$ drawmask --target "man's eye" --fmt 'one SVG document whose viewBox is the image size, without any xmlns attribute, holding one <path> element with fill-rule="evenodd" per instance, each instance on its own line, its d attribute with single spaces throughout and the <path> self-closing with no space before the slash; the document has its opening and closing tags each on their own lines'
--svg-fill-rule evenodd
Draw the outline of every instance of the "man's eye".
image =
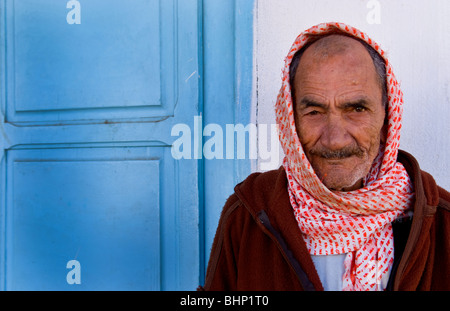
<svg viewBox="0 0 450 311">
<path fill-rule="evenodd" d="M 364 112 L 368 109 L 366 107 L 362 106 L 356 106 L 355 108 L 354 106 L 354 111 L 357 112 Z"/>
<path fill-rule="evenodd" d="M 315 116 L 313 115 L 318 115 L 319 113 L 319 111 L 315 110 L 313 110 L 308 112 L 307 111 L 306 115 Z"/>
</svg>

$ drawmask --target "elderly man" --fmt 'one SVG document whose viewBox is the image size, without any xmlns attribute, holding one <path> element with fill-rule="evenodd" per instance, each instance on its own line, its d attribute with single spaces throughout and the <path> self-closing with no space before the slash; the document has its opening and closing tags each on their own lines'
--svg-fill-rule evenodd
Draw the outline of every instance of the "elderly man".
<svg viewBox="0 0 450 311">
<path fill-rule="evenodd" d="M 439 187 L 428 173 L 421 171 L 417 162 L 410 154 L 399 150 L 403 98 L 392 69 L 381 48 L 365 34 L 355 28 L 339 23 L 328 23 L 312 27 L 297 38 L 286 59 L 282 85 L 276 104 L 276 114 L 281 144 L 285 153 L 284 163 L 278 170 L 253 174 L 235 188 L 235 192 L 227 201 L 220 220 L 210 257 L 204 290 L 450 290 L 450 193 Z"/>
</svg>

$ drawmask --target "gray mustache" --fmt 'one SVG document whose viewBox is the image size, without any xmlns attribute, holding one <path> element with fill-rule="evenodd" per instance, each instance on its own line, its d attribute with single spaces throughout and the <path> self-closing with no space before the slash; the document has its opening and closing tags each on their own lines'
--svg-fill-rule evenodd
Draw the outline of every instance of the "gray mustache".
<svg viewBox="0 0 450 311">
<path fill-rule="evenodd" d="M 352 156 L 362 157 L 364 154 L 364 150 L 358 146 L 349 146 L 338 150 L 332 150 L 325 148 L 315 148 L 310 150 L 310 154 L 321 157 L 327 159 L 344 159 L 349 157 Z"/>
</svg>

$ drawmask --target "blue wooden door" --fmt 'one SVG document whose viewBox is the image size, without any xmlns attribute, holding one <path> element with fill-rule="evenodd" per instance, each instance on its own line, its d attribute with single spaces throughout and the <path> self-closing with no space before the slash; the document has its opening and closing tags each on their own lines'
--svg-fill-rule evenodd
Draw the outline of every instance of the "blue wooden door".
<svg viewBox="0 0 450 311">
<path fill-rule="evenodd" d="M 201 181 L 199 161 L 173 159 L 171 128 L 178 123 L 193 125 L 193 117 L 201 114 L 199 102 L 199 47 L 201 11 L 197 0 L 89 0 L 85 1 L 45 0 L 2 0 L 0 10 L 1 61 L 0 182 L 0 289 L 11 290 L 171 290 L 196 289 L 202 274 L 200 247 L 202 235 L 200 231 Z"/>
</svg>

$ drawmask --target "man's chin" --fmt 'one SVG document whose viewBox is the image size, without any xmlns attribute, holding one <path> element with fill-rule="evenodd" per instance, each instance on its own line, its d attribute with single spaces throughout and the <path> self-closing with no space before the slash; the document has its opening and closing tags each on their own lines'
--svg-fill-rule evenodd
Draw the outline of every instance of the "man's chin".
<svg viewBox="0 0 450 311">
<path fill-rule="evenodd" d="M 322 183 L 329 189 L 333 191 L 351 191 L 359 189 L 363 186 L 363 180 L 370 170 L 370 166 L 363 163 L 354 157 L 350 157 L 342 159 L 327 159 L 321 158 L 314 161 L 313 167 Z"/>
<path fill-rule="evenodd" d="M 348 174 L 337 174 L 337 172 L 329 172 L 323 175 L 324 177 L 319 176 L 325 186 L 332 191 L 344 191 L 344 192 L 356 190 L 362 187 L 363 183 L 362 184 L 363 177 L 360 177 L 360 174 L 356 175 L 349 176 Z"/>
</svg>

